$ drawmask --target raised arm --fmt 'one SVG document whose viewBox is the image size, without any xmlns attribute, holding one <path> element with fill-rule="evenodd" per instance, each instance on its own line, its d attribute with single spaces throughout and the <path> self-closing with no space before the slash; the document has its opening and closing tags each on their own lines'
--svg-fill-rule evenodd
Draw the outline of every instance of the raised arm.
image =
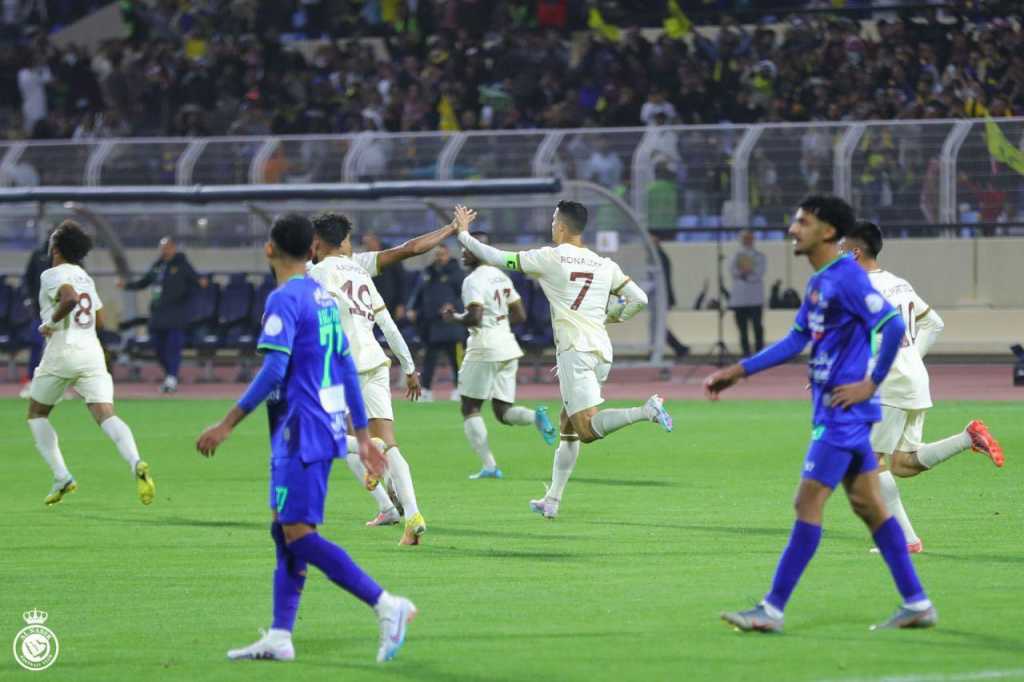
<svg viewBox="0 0 1024 682">
<path fill-rule="evenodd" d="M 389 266 L 400 262 L 409 258 L 427 253 L 446 239 L 456 234 L 453 222 L 445 226 L 428 233 L 415 237 L 395 247 L 377 253 L 377 270 L 382 270 Z"/>
</svg>

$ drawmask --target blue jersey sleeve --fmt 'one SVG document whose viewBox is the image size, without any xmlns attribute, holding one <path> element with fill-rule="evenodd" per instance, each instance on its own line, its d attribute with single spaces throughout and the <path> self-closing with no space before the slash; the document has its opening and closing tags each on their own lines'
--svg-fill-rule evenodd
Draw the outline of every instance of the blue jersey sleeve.
<svg viewBox="0 0 1024 682">
<path fill-rule="evenodd" d="M 808 310 L 808 297 L 805 291 L 805 295 L 794 321 L 793 328 L 796 331 L 802 333 L 809 333 Z"/>
<path fill-rule="evenodd" d="M 257 349 L 262 351 L 273 350 L 291 355 L 294 342 L 298 316 L 296 301 L 283 290 L 279 290 L 271 293 L 266 302 L 261 332 L 257 345 Z"/>
<path fill-rule="evenodd" d="M 852 275 L 841 289 L 841 298 L 845 307 L 854 316 L 862 320 L 874 335 L 888 319 L 898 315 L 898 311 L 879 293 L 873 288 L 867 275 L 858 265 L 855 269 L 851 268 Z"/>
</svg>

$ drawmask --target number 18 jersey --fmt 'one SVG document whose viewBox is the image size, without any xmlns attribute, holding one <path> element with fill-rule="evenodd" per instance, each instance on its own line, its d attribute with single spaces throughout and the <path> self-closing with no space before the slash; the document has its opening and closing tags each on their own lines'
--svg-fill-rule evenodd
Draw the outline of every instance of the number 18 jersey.
<svg viewBox="0 0 1024 682">
<path fill-rule="evenodd" d="M 68 378 L 107 371 L 102 348 L 97 337 L 95 320 L 97 311 L 103 307 L 94 282 L 84 269 L 77 265 L 65 263 L 42 272 L 40 280 L 39 306 L 42 320 L 49 321 L 58 305 L 60 288 L 66 285 L 73 287 L 78 295 L 78 304 L 59 324 L 48 340 L 39 366 L 42 371 L 59 377 Z"/>
<path fill-rule="evenodd" d="M 596 353 L 606 362 L 612 362 L 613 354 L 611 342 L 606 330 L 607 303 L 610 295 L 617 295 L 630 280 L 613 260 L 599 256 L 588 249 L 567 244 L 516 253 L 515 262 L 507 264 L 512 269 L 518 269 L 538 280 L 550 304 L 557 353 L 570 350 Z"/>
</svg>

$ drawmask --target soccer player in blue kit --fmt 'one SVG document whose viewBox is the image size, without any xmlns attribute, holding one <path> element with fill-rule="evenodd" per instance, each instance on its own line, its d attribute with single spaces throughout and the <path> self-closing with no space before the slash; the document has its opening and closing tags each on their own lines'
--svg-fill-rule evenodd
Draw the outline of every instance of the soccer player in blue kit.
<svg viewBox="0 0 1024 682">
<path fill-rule="evenodd" d="M 404 643 L 407 625 L 417 612 L 409 599 L 388 594 L 339 547 L 322 537 L 316 529 L 323 521 L 328 479 L 334 459 L 346 456 L 346 433 L 350 422 L 359 443 L 359 456 L 372 475 L 381 476 L 387 466 L 382 454 L 369 444 L 368 421 L 358 379 L 335 300 L 304 272 L 313 239 L 313 224 L 305 217 L 291 213 L 275 219 L 264 251 L 275 273 L 278 287 L 267 299 L 258 347 L 264 354 L 264 365 L 240 400 L 219 423 L 206 429 L 196 442 L 198 451 L 211 457 L 233 428 L 266 399 L 271 441 L 270 506 L 274 513 L 270 531 L 276 547 L 277 561 L 273 579 L 273 624 L 255 644 L 227 652 L 230 659 L 294 660 L 295 654 L 291 636 L 309 563 L 320 569 L 330 580 L 373 608 L 379 621 L 380 635 L 377 662 L 389 661 Z"/>
<path fill-rule="evenodd" d="M 800 353 L 811 342 L 809 370 L 813 400 L 813 429 L 795 502 L 797 520 L 777 566 L 771 589 L 760 604 L 746 611 L 723 613 L 721 618 L 742 631 L 781 632 L 785 605 L 820 543 L 824 507 L 834 488 L 841 482 L 854 512 L 867 524 L 904 601 L 895 614 L 876 628 L 932 627 L 938 616 L 918 579 L 899 523 L 888 513 L 880 494 L 877 461 L 869 438 L 872 425 L 882 417 L 877 391 L 894 360 L 906 328 L 899 314 L 874 288 L 855 260 L 840 253 L 839 240 L 856 224 L 852 208 L 839 197 L 810 196 L 801 203 L 788 232 L 793 241 L 795 255 L 805 255 L 816 271 L 810 278 L 794 326 L 785 338 L 756 355 L 718 371 L 704 379 L 705 393 L 712 400 L 740 379 L 785 362 Z"/>
</svg>

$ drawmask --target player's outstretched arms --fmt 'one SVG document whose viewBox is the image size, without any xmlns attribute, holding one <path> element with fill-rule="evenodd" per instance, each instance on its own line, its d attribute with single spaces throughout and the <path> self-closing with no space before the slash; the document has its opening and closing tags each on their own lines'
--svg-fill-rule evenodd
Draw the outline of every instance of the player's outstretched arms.
<svg viewBox="0 0 1024 682">
<path fill-rule="evenodd" d="M 869 376 L 860 381 L 839 386 L 832 390 L 832 406 L 847 409 L 853 405 L 870 399 L 887 375 L 898 352 L 899 347 L 906 330 L 905 324 L 899 314 L 894 314 L 882 323 L 880 329 L 882 337 L 874 369 Z"/>
<path fill-rule="evenodd" d="M 741 364 L 737 363 L 717 371 L 707 377 L 703 382 L 705 395 L 710 400 L 717 400 L 720 393 L 733 385 L 747 374 Z"/>
<path fill-rule="evenodd" d="M 229 437 L 234 428 L 253 410 L 261 404 L 280 383 L 286 374 L 289 358 L 288 354 L 280 351 L 267 351 L 261 369 L 253 379 L 245 393 L 220 422 L 207 428 L 197 439 L 196 448 L 203 456 L 210 457 L 214 455 L 217 447 Z"/>
<path fill-rule="evenodd" d="M 606 322 L 613 323 L 625 322 L 646 308 L 648 304 L 648 298 L 646 292 L 632 280 L 628 280 L 618 294 L 621 300 L 610 305 Z"/>
<path fill-rule="evenodd" d="M 379 270 L 412 257 L 427 253 L 446 239 L 455 234 L 454 222 L 425 234 L 413 238 L 395 247 L 379 252 L 377 256 L 377 266 Z"/>
</svg>

